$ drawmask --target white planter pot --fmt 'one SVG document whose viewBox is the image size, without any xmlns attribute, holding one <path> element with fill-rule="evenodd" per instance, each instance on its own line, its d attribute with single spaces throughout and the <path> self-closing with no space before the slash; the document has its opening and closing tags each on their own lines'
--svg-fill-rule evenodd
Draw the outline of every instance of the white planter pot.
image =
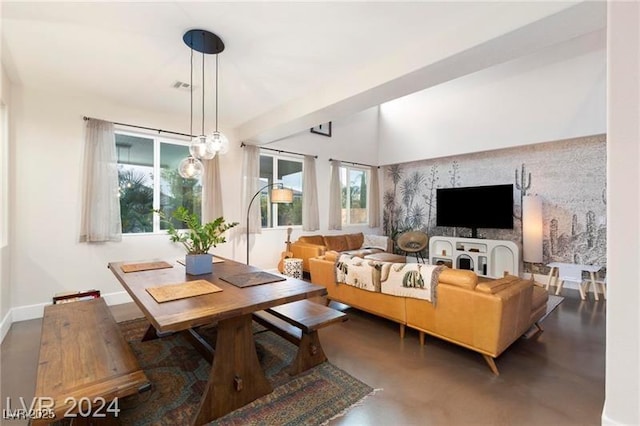
<svg viewBox="0 0 640 426">
<path fill-rule="evenodd" d="M 187 254 L 185 257 L 185 265 L 186 273 L 190 275 L 199 275 L 208 274 L 212 273 L 212 254 L 199 254 L 195 255 Z"/>
</svg>

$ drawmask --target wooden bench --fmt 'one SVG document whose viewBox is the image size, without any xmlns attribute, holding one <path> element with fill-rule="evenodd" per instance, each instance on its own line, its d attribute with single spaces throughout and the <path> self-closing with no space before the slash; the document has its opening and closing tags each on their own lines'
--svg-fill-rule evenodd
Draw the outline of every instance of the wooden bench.
<svg viewBox="0 0 640 426">
<path fill-rule="evenodd" d="M 296 375 L 328 360 L 321 346 L 318 334 L 319 329 L 338 322 L 346 321 L 348 317 L 344 313 L 323 305 L 306 300 L 301 300 L 254 313 L 253 317 L 255 321 L 273 331 L 298 346 L 298 350 L 295 358 L 288 369 L 289 375 Z"/>
<path fill-rule="evenodd" d="M 53 411 L 55 418 L 33 420 L 32 425 L 43 424 L 74 416 L 95 418 L 117 414 L 112 403 L 116 398 L 120 398 L 150 389 L 150 385 L 131 348 L 120 332 L 119 328 L 103 298 L 46 306 L 43 321 L 35 395 L 36 399 L 36 412 L 44 413 Z M 87 414 L 88 409 L 101 411 L 97 413 Z"/>
</svg>

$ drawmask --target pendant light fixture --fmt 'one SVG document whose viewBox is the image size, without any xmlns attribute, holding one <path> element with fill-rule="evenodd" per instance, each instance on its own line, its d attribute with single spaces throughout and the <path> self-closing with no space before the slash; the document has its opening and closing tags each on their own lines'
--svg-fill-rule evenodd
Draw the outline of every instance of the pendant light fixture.
<svg viewBox="0 0 640 426">
<path fill-rule="evenodd" d="M 215 72 L 216 80 L 215 103 L 215 130 L 210 137 L 210 144 L 208 148 L 213 151 L 215 156 L 216 153 L 225 154 L 229 151 L 229 142 L 227 137 L 222 133 L 218 129 L 218 110 L 219 112 L 218 103 L 218 56 L 216 53 L 216 74 Z"/>
<path fill-rule="evenodd" d="M 181 161 L 178 171 L 183 178 L 200 178 L 205 168 L 200 160 L 206 160 L 214 158 L 217 153 L 225 153 L 228 149 L 228 140 L 218 130 L 218 59 L 217 54 L 224 50 L 224 44 L 218 36 L 206 30 L 196 29 L 187 31 L 182 38 L 185 44 L 191 48 L 190 79 L 190 134 L 193 134 L 193 51 L 195 50 L 202 53 L 202 110 L 201 131 L 200 135 L 193 138 L 189 146 L 190 156 Z M 216 110 L 215 130 L 211 136 L 205 136 L 204 122 L 205 118 L 205 54 L 216 54 L 216 92 L 215 96 Z"/>
</svg>

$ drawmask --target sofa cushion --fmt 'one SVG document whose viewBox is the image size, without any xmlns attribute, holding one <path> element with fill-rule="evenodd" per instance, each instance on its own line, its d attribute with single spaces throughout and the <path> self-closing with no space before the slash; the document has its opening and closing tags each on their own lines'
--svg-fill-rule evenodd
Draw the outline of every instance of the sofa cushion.
<svg viewBox="0 0 640 426">
<path fill-rule="evenodd" d="M 438 282 L 472 290 L 476 287 L 478 278 L 474 272 L 467 270 L 453 269 L 445 268 L 440 274 Z"/>
<path fill-rule="evenodd" d="M 355 250 L 360 249 L 363 245 L 364 240 L 364 236 L 363 233 L 358 233 L 354 234 L 349 234 L 345 235 L 345 236 L 347 243 L 347 250 Z"/>
<path fill-rule="evenodd" d="M 324 244 L 328 250 L 334 250 L 339 252 L 348 250 L 348 246 L 347 241 L 345 235 L 334 235 L 330 236 L 324 236 Z"/>
<path fill-rule="evenodd" d="M 478 291 L 487 294 L 494 294 L 505 289 L 513 284 L 522 280 L 521 278 L 514 276 L 508 275 L 502 278 L 490 281 L 484 282 L 479 283 L 476 287 L 476 291 Z"/>
<path fill-rule="evenodd" d="M 311 235 L 307 236 L 299 236 L 298 241 L 311 244 L 321 245 L 325 245 L 324 240 L 322 235 Z"/>
</svg>

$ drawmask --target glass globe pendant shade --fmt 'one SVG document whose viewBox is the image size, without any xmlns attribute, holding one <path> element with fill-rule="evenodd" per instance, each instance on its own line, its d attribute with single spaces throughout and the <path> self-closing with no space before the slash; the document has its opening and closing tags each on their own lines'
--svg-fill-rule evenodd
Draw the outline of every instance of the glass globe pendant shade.
<svg viewBox="0 0 640 426">
<path fill-rule="evenodd" d="M 222 133 L 218 131 L 214 131 L 208 138 L 209 142 L 207 149 L 215 154 L 217 153 L 222 154 L 226 154 L 229 150 L 229 142 L 226 136 Z"/>
<path fill-rule="evenodd" d="M 200 177 L 204 171 L 204 167 L 202 163 L 197 159 L 191 156 L 189 156 L 180 162 L 178 170 L 181 177 L 188 179 L 196 179 Z"/>
<path fill-rule="evenodd" d="M 209 150 L 208 148 L 210 144 L 210 138 L 203 135 L 201 135 L 192 139 L 189 148 L 190 153 L 193 158 L 200 160 L 208 160 L 214 158 L 216 151 Z"/>
</svg>

